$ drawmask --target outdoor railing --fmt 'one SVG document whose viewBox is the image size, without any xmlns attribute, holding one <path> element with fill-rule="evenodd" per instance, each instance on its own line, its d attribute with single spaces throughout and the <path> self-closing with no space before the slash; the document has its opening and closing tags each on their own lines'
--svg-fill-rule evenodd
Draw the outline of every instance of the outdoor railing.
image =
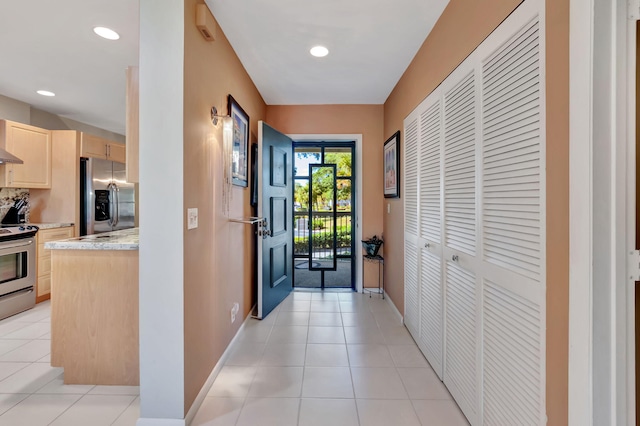
<svg viewBox="0 0 640 426">
<path fill-rule="evenodd" d="M 333 249 L 333 227 L 332 225 L 334 212 L 313 213 L 313 223 L 309 223 L 309 212 L 304 212 L 294 212 L 294 255 L 309 255 L 309 235 L 313 235 L 314 250 Z M 337 251 L 338 255 L 350 255 L 352 242 L 351 212 L 337 212 L 336 217 L 336 237 Z"/>
</svg>

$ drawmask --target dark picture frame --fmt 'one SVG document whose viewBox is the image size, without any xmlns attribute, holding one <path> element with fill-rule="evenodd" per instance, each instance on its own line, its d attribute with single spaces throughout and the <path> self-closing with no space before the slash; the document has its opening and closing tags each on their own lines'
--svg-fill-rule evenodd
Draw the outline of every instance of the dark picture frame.
<svg viewBox="0 0 640 426">
<path fill-rule="evenodd" d="M 250 130 L 250 119 L 248 115 L 232 96 L 230 93 L 228 99 L 228 114 L 231 118 L 232 122 L 232 183 L 237 186 L 248 187 L 248 158 L 249 156 L 248 145 Z"/>
<path fill-rule="evenodd" d="M 396 198 L 400 197 L 400 131 L 396 131 L 384 144 L 384 148 L 383 153 L 384 157 L 384 178 L 383 176 L 384 194 L 384 198 Z"/>
</svg>

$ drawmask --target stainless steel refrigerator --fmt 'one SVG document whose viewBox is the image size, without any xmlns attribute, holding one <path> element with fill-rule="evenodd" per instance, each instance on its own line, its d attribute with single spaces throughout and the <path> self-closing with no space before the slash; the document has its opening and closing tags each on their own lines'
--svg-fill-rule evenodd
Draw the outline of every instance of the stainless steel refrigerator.
<svg viewBox="0 0 640 426">
<path fill-rule="evenodd" d="M 114 231 L 134 227 L 135 203 L 135 193 L 134 184 L 126 182 L 125 164 L 111 161 L 93 158 L 81 158 L 80 169 L 81 179 L 80 197 L 81 213 L 80 235 L 83 235 Z"/>
</svg>

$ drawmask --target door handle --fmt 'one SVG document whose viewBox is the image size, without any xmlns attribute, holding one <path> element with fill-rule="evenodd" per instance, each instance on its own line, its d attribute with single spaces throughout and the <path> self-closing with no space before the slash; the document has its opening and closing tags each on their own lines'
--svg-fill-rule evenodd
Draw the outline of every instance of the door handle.
<svg viewBox="0 0 640 426">
<path fill-rule="evenodd" d="M 425 243 L 424 247 L 426 248 L 430 248 L 430 243 Z"/>
<path fill-rule="evenodd" d="M 114 196 L 115 200 L 114 205 L 114 211 L 115 213 L 113 221 L 113 226 L 117 226 L 119 222 L 119 187 L 114 182 L 113 186 L 114 190 Z"/>
<path fill-rule="evenodd" d="M 458 262 L 459 258 L 459 256 L 457 255 L 452 255 L 452 261 L 457 262 Z"/>
<path fill-rule="evenodd" d="M 115 225 L 115 216 L 116 212 L 115 210 L 116 198 L 114 188 L 115 184 L 112 182 L 110 182 L 107 187 L 109 192 L 109 219 L 108 223 L 110 227 L 114 227 Z"/>
</svg>

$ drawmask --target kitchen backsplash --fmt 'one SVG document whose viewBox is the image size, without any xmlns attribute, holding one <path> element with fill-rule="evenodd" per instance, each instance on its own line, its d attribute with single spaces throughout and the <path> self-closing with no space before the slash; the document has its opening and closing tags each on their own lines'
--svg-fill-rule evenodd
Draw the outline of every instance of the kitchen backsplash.
<svg viewBox="0 0 640 426">
<path fill-rule="evenodd" d="M 25 218 L 28 223 L 30 211 L 28 202 L 30 193 L 29 194 L 29 189 L 11 188 L 0 188 L 0 220 L 5 216 L 10 207 L 14 205 L 15 201 L 21 199 L 25 199 L 27 202 L 27 207 L 25 211 Z"/>
</svg>

